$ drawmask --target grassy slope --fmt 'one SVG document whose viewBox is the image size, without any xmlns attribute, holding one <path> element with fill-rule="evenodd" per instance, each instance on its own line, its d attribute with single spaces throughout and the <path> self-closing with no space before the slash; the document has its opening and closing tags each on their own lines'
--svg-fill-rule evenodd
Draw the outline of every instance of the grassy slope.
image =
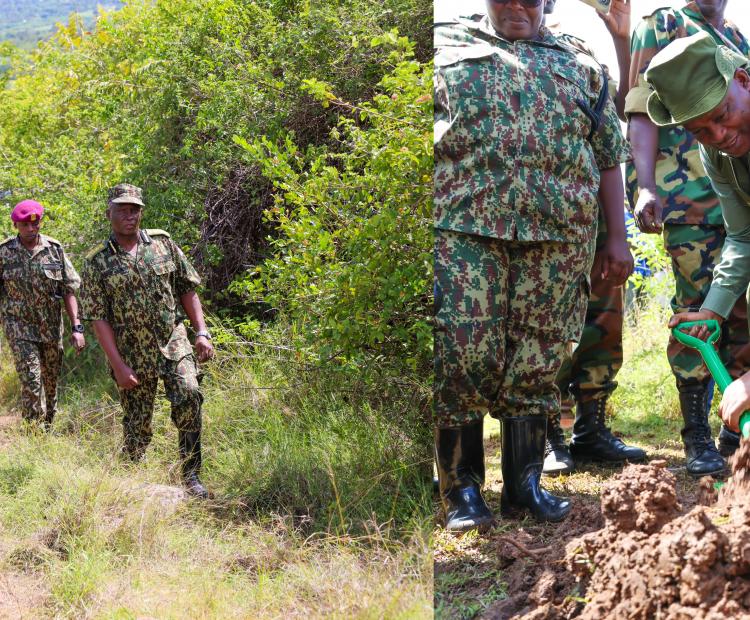
<svg viewBox="0 0 750 620">
<path fill-rule="evenodd" d="M 619 386 L 612 397 L 609 410 L 613 415 L 610 426 L 630 443 L 646 449 L 650 459 L 665 459 L 678 480 L 678 492 L 684 505 L 691 505 L 698 485 L 684 473 L 684 456 L 679 432 L 681 424 L 677 394 L 665 352 L 668 335 L 665 325 L 670 312 L 654 304 L 643 311 L 630 314 L 624 337 L 624 365 L 618 376 Z M 501 520 L 498 529 L 489 537 L 471 535 L 460 538 L 439 529 L 435 537 L 435 553 L 439 568 L 435 580 L 436 618 L 449 619 L 484 617 L 483 611 L 488 610 L 487 617 L 493 617 L 492 605 L 514 593 L 509 593 L 501 559 L 493 545 L 493 539 L 502 534 L 517 535 L 524 529 L 534 529 L 533 523 Z M 572 497 L 576 501 L 584 503 L 597 502 L 602 485 L 618 470 L 592 467 L 558 479 L 544 479 L 543 485 L 554 492 Z M 491 503 L 496 504 L 502 488 L 500 468 L 499 422 L 488 418 L 485 426 L 488 469 L 487 494 Z M 718 415 L 711 415 L 715 438 L 719 427 Z M 543 537 L 551 534 L 540 527 Z M 717 396 L 712 404 L 715 411 L 718 403 Z M 487 549 L 494 549 L 488 556 Z"/>
<path fill-rule="evenodd" d="M 119 416 L 109 380 L 92 355 L 81 364 L 68 360 L 83 381 L 65 383 L 62 409 L 51 437 L 22 431 L 14 413 L 0 418 L 0 617 L 139 618 L 275 618 L 279 617 L 412 618 L 432 616 L 432 568 L 426 543 L 430 527 L 428 487 L 412 502 L 392 502 L 391 514 L 368 521 L 361 516 L 384 508 L 364 490 L 381 482 L 379 463 L 398 471 L 405 453 L 388 452 L 393 430 L 378 427 L 378 415 L 326 396 L 328 410 L 321 415 L 320 398 L 312 391 L 291 394 L 273 363 L 232 360 L 226 349 L 204 382 L 207 467 L 204 478 L 217 493 L 216 501 L 205 503 L 182 500 L 175 460 L 176 439 L 164 398 L 159 399 L 155 419 L 155 437 L 144 463 L 134 466 L 119 461 Z M 8 358 L 0 365 L 0 403 L 14 398 L 18 387 Z M 370 478 L 347 487 L 343 473 L 350 469 Z M 410 484 L 407 477 L 390 477 L 383 484 Z M 320 423 L 320 433 L 302 422 L 310 416 Z M 367 432 L 373 440 L 352 445 L 346 436 L 351 433 L 357 443 Z"/>
</svg>

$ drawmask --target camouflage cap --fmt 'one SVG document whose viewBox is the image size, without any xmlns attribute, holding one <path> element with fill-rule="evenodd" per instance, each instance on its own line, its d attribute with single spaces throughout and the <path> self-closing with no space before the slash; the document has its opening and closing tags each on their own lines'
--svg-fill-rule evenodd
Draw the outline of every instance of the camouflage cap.
<svg viewBox="0 0 750 620">
<path fill-rule="evenodd" d="M 108 195 L 108 204 L 134 204 L 143 207 L 145 206 L 143 200 L 141 188 L 127 183 L 121 183 L 110 189 Z"/>
</svg>

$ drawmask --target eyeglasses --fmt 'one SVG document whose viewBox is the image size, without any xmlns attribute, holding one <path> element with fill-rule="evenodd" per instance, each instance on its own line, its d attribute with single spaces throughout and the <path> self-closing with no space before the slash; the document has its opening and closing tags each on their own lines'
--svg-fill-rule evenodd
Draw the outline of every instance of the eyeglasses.
<svg viewBox="0 0 750 620">
<path fill-rule="evenodd" d="M 518 0 L 519 4 L 526 8 L 536 8 L 542 4 L 543 0 Z M 496 4 L 506 5 L 513 1 L 511 0 L 491 0 Z"/>
</svg>

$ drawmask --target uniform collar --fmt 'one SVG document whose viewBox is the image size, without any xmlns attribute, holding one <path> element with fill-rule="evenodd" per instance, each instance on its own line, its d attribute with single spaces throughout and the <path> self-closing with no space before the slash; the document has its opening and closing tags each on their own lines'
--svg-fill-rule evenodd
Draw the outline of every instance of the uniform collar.
<svg viewBox="0 0 750 620">
<path fill-rule="evenodd" d="M 29 252 L 33 256 L 40 252 L 42 250 L 52 246 L 47 237 L 40 233 L 39 236 L 39 241 L 33 249 L 29 250 L 24 246 L 20 240 L 20 236 L 17 234 L 14 240 L 17 248 L 21 248 Z"/>
<path fill-rule="evenodd" d="M 106 245 L 109 249 L 111 253 L 125 252 L 123 249 L 117 241 L 113 233 L 111 233 Z M 145 229 L 140 229 L 138 235 L 139 239 L 138 242 L 141 243 L 147 244 L 147 245 L 152 243 L 152 239 Z"/>
</svg>

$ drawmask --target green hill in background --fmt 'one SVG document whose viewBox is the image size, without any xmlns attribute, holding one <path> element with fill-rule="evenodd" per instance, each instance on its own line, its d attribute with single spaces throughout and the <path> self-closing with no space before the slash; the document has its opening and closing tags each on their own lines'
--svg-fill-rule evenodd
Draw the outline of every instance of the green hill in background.
<svg viewBox="0 0 750 620">
<path fill-rule="evenodd" d="M 88 28 L 93 23 L 99 6 L 108 9 L 118 8 L 123 4 L 118 0 L 105 0 L 101 2 L 94 0 L 0 0 L 0 41 L 11 41 L 16 45 L 25 49 L 29 49 L 35 46 L 38 41 L 45 39 L 52 35 L 55 30 L 55 24 L 59 22 L 67 22 L 72 13 L 76 13 Z"/>
</svg>

